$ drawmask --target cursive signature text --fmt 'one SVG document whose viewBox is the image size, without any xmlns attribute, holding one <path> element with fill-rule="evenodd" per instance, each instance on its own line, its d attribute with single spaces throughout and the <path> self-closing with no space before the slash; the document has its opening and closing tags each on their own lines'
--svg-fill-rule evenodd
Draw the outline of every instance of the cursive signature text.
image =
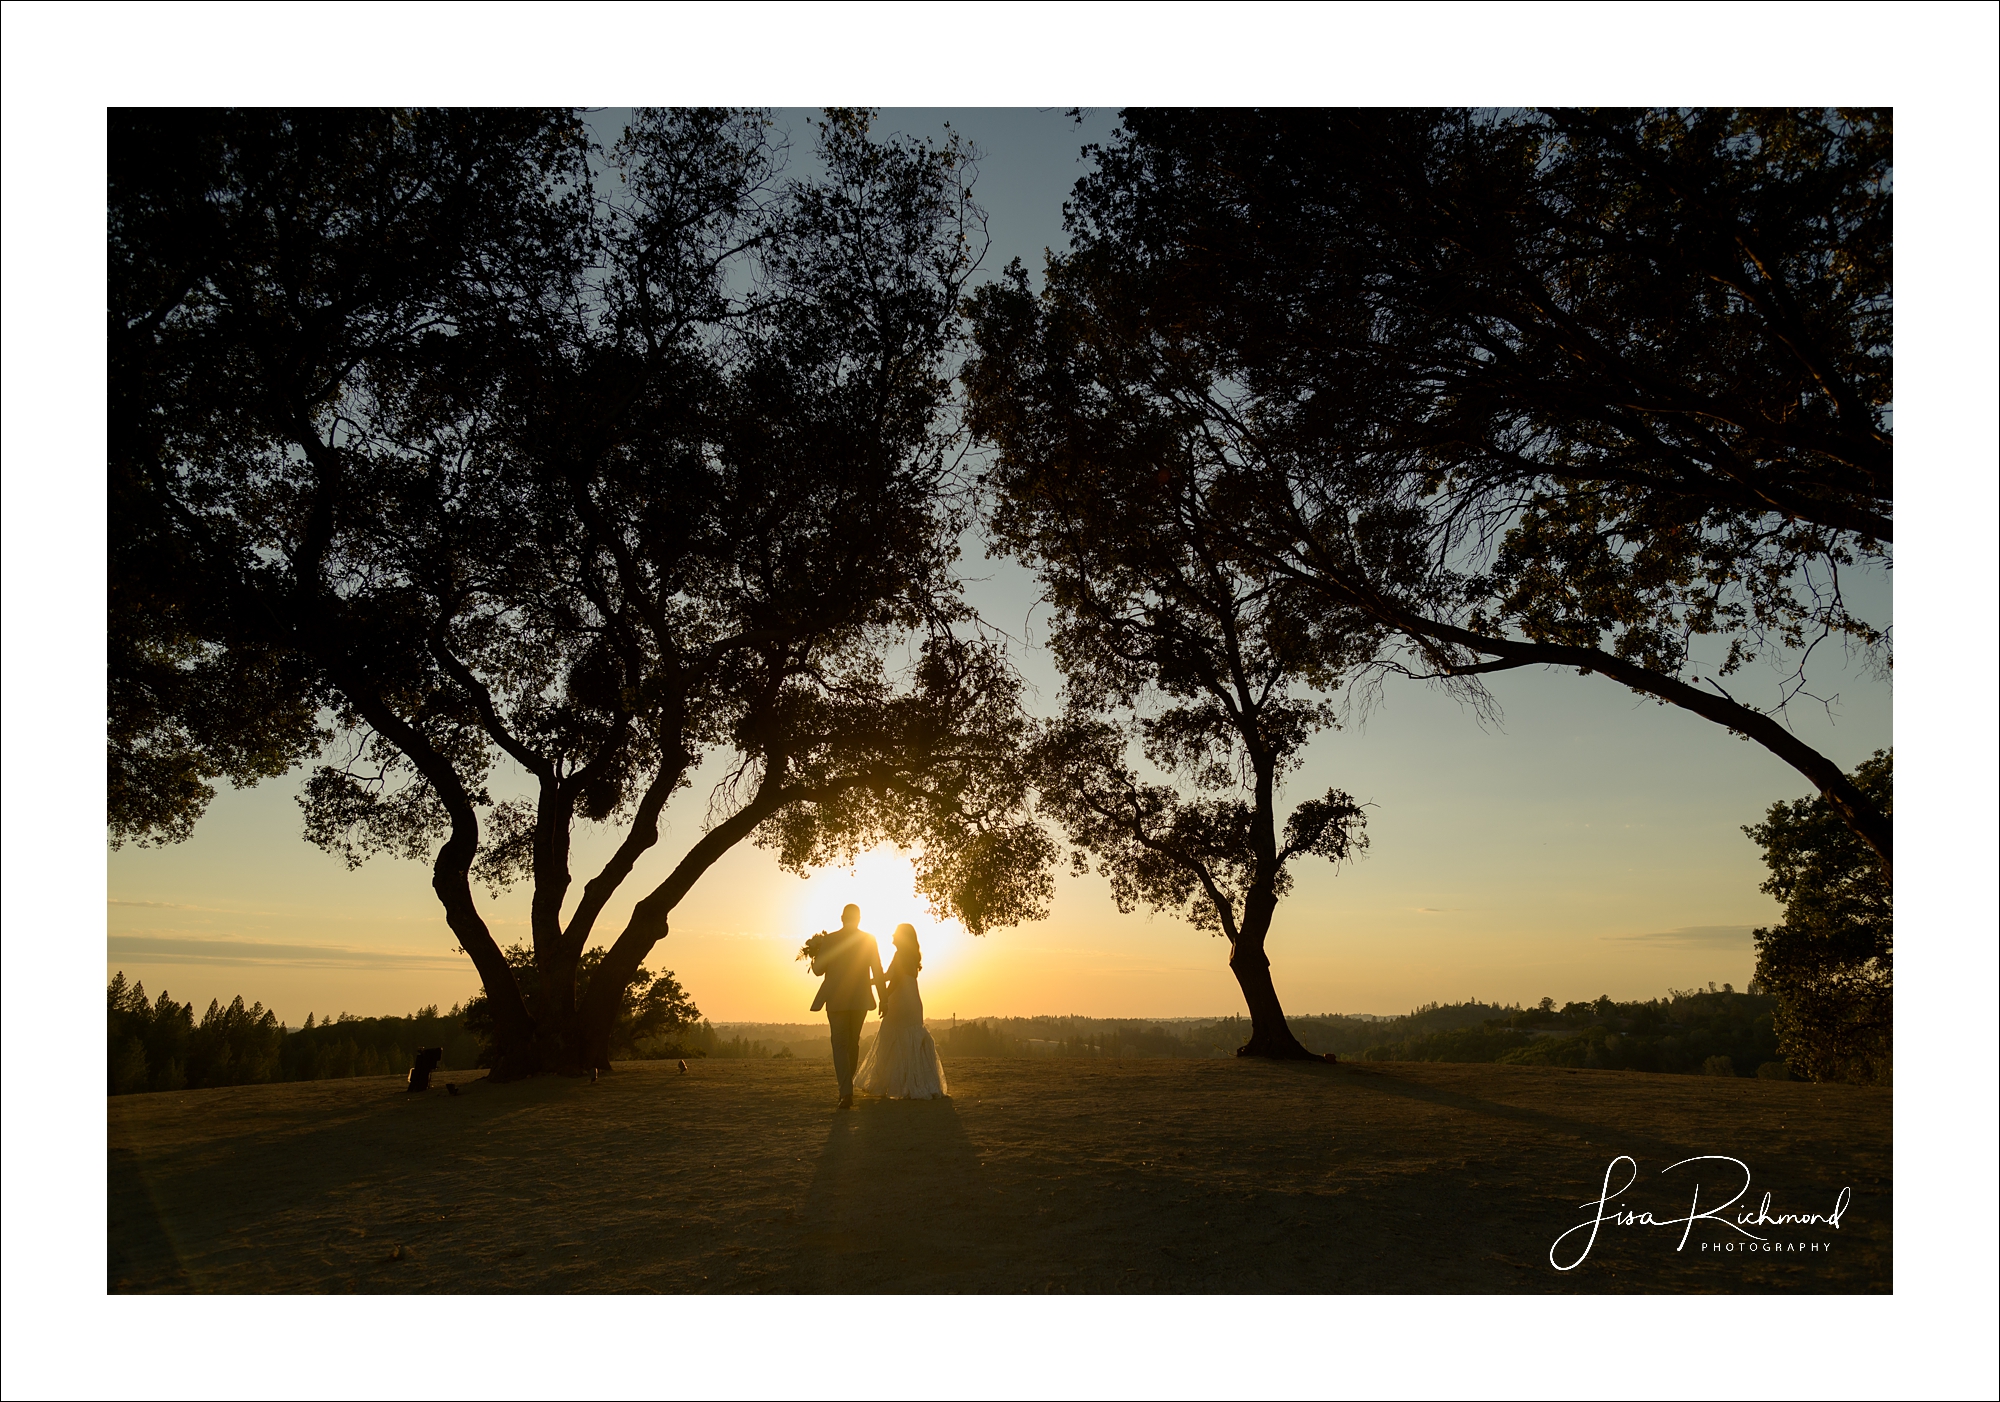
<svg viewBox="0 0 2000 1402">
<path fill-rule="evenodd" d="M 1765 1193 L 1758 1208 L 1737 1212 L 1733 1219 L 1726 1214 L 1750 1192 L 1751 1172 L 1746 1162 L 1727 1155 L 1696 1155 L 1668 1166 L 1663 1175 L 1696 1164 L 1726 1165 L 1724 1188 L 1741 1175 L 1729 1197 L 1705 1209 L 1701 1206 L 1705 1185 L 1699 1169 L 1696 1173 L 1687 1215 L 1658 1218 L 1651 1212 L 1611 1206 L 1638 1182 L 1639 1170 L 1635 1158 L 1621 1154 L 1608 1163 L 1598 1199 L 1580 1205 L 1593 1211 L 1593 1216 L 1562 1233 L 1550 1247 L 1549 1262 L 1557 1271 L 1571 1271 L 1585 1262 L 1605 1226 L 1682 1228 L 1676 1251 L 1684 1249 L 1697 1222 L 1713 1222 L 1757 1244 L 1768 1240 L 1748 1228 L 1781 1225 L 1824 1225 L 1838 1229 L 1851 1200 L 1851 1188 L 1843 1186 L 1830 1213 L 1771 1213 L 1771 1194 Z M 1574 1260 L 1565 1265 L 1557 1258 L 1566 1241 L 1587 1232 Z M 1611 1187 L 1622 1166 L 1628 1171 L 1619 1187 Z"/>
</svg>

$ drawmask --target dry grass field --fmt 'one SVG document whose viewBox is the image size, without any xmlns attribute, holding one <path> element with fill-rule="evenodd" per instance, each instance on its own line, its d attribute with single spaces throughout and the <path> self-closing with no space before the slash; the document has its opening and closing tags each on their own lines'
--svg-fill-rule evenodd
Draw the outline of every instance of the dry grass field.
<svg viewBox="0 0 2000 1402">
<path fill-rule="evenodd" d="M 1887 1090 L 1494 1065 L 970 1059 L 947 1063 L 954 1098 L 929 1104 L 867 1100 L 839 1113 L 826 1065 L 775 1060 L 629 1064 L 598 1084 L 553 1078 L 410 1096 L 396 1079 L 362 1079 L 119 1097 L 109 1100 L 109 1287 L 112 1291 L 327 1292 L 663 1291 L 1060 1292 L 1882 1292 L 1891 1289 L 1891 1101 Z M 1821 1251 L 1701 1251 L 1737 1233 L 1705 1221 L 1677 1251 L 1683 1227 L 1605 1225 L 1583 1265 L 1558 1273 L 1548 1255 L 1558 1234 L 1587 1219 L 1613 1157 L 1633 1155 L 1641 1177 L 1613 1206 L 1685 1217 L 1698 1171 L 1704 1212 L 1734 1189 L 1729 1172 L 1667 1165 L 1709 1153 L 1746 1161 L 1754 1186 L 1728 1219 L 1772 1193 L 1771 1212 L 1828 1212 L 1843 1186 L 1853 1191 L 1840 1226 L 1751 1228 L 1778 1245 L 1821 1244 Z"/>
</svg>

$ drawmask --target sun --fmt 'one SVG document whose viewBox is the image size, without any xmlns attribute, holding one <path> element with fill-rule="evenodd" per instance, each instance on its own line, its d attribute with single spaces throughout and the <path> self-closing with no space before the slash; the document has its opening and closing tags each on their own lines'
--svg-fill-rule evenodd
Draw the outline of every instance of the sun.
<svg viewBox="0 0 2000 1402">
<path fill-rule="evenodd" d="M 863 854 L 852 868 L 830 867 L 816 869 L 794 896 L 793 917 L 801 936 L 839 926 L 842 907 L 850 903 L 860 906 L 862 928 L 876 937 L 885 966 L 892 957 L 891 936 L 897 924 L 908 922 L 917 930 L 926 974 L 955 962 L 971 945 L 971 936 L 956 919 L 939 921 L 916 889 L 914 869 L 908 857 L 886 845 Z"/>
</svg>

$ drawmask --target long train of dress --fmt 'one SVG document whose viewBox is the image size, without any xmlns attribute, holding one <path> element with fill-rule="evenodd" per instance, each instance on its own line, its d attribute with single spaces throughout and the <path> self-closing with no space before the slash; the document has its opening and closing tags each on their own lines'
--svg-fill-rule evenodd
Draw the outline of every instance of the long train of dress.
<svg viewBox="0 0 2000 1402">
<path fill-rule="evenodd" d="M 863 1058 L 853 1083 L 863 1093 L 891 1098 L 932 1099 L 947 1095 L 947 1085 L 934 1040 L 924 1025 L 922 999 L 914 978 L 894 980 L 883 1002 L 883 1013 L 877 1036 Z"/>
</svg>

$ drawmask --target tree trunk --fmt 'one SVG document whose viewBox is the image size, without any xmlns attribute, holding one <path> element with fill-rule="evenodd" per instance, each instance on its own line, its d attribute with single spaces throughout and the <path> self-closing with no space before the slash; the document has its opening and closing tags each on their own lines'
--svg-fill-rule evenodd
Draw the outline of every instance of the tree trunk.
<svg viewBox="0 0 2000 1402">
<path fill-rule="evenodd" d="M 609 1038 L 613 1019 L 598 1019 L 580 1018 L 577 1025 L 576 1062 L 582 1069 L 577 1074 L 587 1071 L 610 1072 Z"/>
<path fill-rule="evenodd" d="M 755 799 L 707 833 L 685 855 L 668 878 L 635 904 L 627 924 L 596 968 L 577 1008 L 573 1045 L 582 1070 L 610 1071 L 609 1037 L 623 1004 L 625 988 L 656 944 L 667 936 L 669 914 L 712 864 L 782 806 L 782 763 L 775 757 L 767 761 L 766 774 Z"/>
<path fill-rule="evenodd" d="M 448 923 L 479 974 L 494 1015 L 491 1078 L 497 1081 L 515 1080 L 534 1075 L 543 1069 L 542 1049 L 537 1044 L 535 1021 L 521 996 L 518 983 L 474 905 L 463 871 L 441 870 L 434 875 L 433 886 L 445 908 Z"/>
<path fill-rule="evenodd" d="M 1247 900 L 1243 925 L 1231 947 L 1229 965 L 1238 982 L 1249 1009 L 1252 1027 L 1250 1040 L 1236 1051 L 1237 1056 L 1292 1060 L 1317 1058 L 1296 1039 L 1286 1020 L 1270 974 L 1270 964 L 1263 948 L 1276 903 L 1274 895 L 1259 899 L 1256 893 Z"/>
<path fill-rule="evenodd" d="M 481 978 L 494 1016 L 491 1077 L 498 1081 L 521 1079 L 544 1069 L 533 1014 L 524 1000 L 514 974 L 476 906 L 470 887 L 470 869 L 479 838 L 476 814 L 453 773 L 413 729 L 402 723 L 373 694 L 362 694 L 362 713 L 418 764 L 442 794 L 452 815 L 452 832 L 433 861 L 432 885 L 451 929 Z"/>
<path fill-rule="evenodd" d="M 630 922 L 595 969 L 581 1001 L 574 1024 L 574 1056 L 580 1071 L 610 1071 L 609 1038 L 622 1006 L 625 986 L 655 945 L 667 935 L 669 901 L 657 891 L 636 904 Z"/>
<path fill-rule="evenodd" d="M 544 1068 L 532 1011 L 527 1007 L 511 968 L 477 908 L 471 891 L 470 872 L 479 845 L 479 826 L 475 808 L 454 768 L 415 728 L 392 710 L 364 674 L 349 668 L 338 651 L 315 653 L 333 675 L 337 686 L 376 730 L 399 748 L 428 779 L 450 815 L 451 833 L 432 861 L 432 887 L 443 908 L 448 925 L 478 972 L 494 1016 L 491 1077 L 501 1082 L 535 1075 Z"/>
<path fill-rule="evenodd" d="M 578 951 L 570 948 L 560 932 L 536 951 L 539 993 L 534 1010 L 536 1039 L 544 1069 L 564 1075 L 585 1075 L 591 1068 L 581 1054 L 581 1024 L 576 995 Z"/>
<path fill-rule="evenodd" d="M 538 987 L 535 1009 L 536 1034 L 545 1068 L 566 1075 L 581 1075 L 590 1070 L 579 1054 L 577 979 L 578 963 L 589 929 L 573 932 L 564 928 L 560 908 L 571 882 L 569 866 L 569 826 L 574 799 L 549 772 L 542 774 L 536 827 L 530 926 Z"/>
</svg>

